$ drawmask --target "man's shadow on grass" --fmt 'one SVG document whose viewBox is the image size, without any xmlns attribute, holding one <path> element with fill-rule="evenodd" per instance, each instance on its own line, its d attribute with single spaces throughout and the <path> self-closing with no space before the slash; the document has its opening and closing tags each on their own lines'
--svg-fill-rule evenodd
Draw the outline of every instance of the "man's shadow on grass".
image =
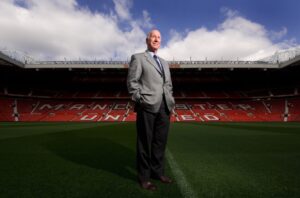
<svg viewBox="0 0 300 198">
<path fill-rule="evenodd" d="M 100 137 L 88 137 L 81 134 L 78 136 L 75 134 L 67 135 L 63 135 L 59 134 L 54 137 L 45 145 L 47 149 L 59 156 L 65 159 L 73 162 L 79 164 L 87 166 L 91 168 L 99 169 L 118 175 L 123 178 L 136 181 L 135 168 L 135 151 L 125 146 L 108 139 Z"/>
</svg>

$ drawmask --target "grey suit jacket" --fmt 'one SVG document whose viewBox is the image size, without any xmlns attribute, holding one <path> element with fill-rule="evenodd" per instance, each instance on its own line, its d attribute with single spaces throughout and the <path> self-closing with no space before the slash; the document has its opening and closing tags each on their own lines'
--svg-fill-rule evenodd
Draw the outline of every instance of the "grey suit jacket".
<svg viewBox="0 0 300 198">
<path fill-rule="evenodd" d="M 169 111 L 172 111 L 175 105 L 175 101 L 173 97 L 173 89 L 172 85 L 170 72 L 168 63 L 163 59 L 159 57 L 160 63 L 162 64 L 165 74 L 165 83 L 163 78 L 159 67 L 156 63 L 153 57 L 147 52 L 132 55 L 128 71 L 127 81 L 127 85 L 130 96 L 131 94 L 131 99 L 137 103 L 145 110 L 153 113 L 157 113 L 159 111 L 160 105 L 163 99 L 163 94 L 164 94 Z"/>
</svg>

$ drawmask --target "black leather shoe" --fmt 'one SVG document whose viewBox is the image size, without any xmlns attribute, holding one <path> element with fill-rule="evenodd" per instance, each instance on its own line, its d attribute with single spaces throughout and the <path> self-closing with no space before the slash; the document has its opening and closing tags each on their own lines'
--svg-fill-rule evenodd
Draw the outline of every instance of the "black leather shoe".
<svg viewBox="0 0 300 198">
<path fill-rule="evenodd" d="M 174 181 L 172 179 L 166 176 L 152 176 L 151 178 L 158 180 L 159 180 L 163 183 L 168 184 L 172 183 Z"/>
<path fill-rule="evenodd" d="M 166 176 L 161 176 L 160 175 L 159 180 L 163 183 L 169 184 L 173 182 L 174 181 L 170 178 Z"/>
<path fill-rule="evenodd" d="M 152 191 L 155 191 L 157 188 L 152 182 L 148 181 L 143 181 L 141 182 L 140 183 L 141 187 L 144 189 Z"/>
</svg>

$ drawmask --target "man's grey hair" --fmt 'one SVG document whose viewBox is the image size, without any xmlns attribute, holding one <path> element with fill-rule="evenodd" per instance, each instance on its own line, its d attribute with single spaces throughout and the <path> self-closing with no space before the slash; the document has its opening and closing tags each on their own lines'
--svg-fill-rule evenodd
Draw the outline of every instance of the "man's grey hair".
<svg viewBox="0 0 300 198">
<path fill-rule="evenodd" d="M 149 39 L 151 35 L 151 34 L 154 30 L 155 31 L 161 32 L 157 29 L 153 29 L 147 33 L 147 35 L 146 39 Z"/>
</svg>

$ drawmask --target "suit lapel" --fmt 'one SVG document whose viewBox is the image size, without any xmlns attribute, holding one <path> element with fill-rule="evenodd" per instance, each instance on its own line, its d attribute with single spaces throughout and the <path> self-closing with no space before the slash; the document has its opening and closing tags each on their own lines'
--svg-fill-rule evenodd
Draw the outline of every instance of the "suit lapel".
<svg viewBox="0 0 300 198">
<path fill-rule="evenodd" d="M 159 67 L 153 58 L 154 57 L 151 57 L 149 53 L 145 52 L 144 54 L 146 58 L 146 59 L 151 65 L 155 67 L 155 68 L 160 74 L 161 76 L 162 74 Z"/>
</svg>

